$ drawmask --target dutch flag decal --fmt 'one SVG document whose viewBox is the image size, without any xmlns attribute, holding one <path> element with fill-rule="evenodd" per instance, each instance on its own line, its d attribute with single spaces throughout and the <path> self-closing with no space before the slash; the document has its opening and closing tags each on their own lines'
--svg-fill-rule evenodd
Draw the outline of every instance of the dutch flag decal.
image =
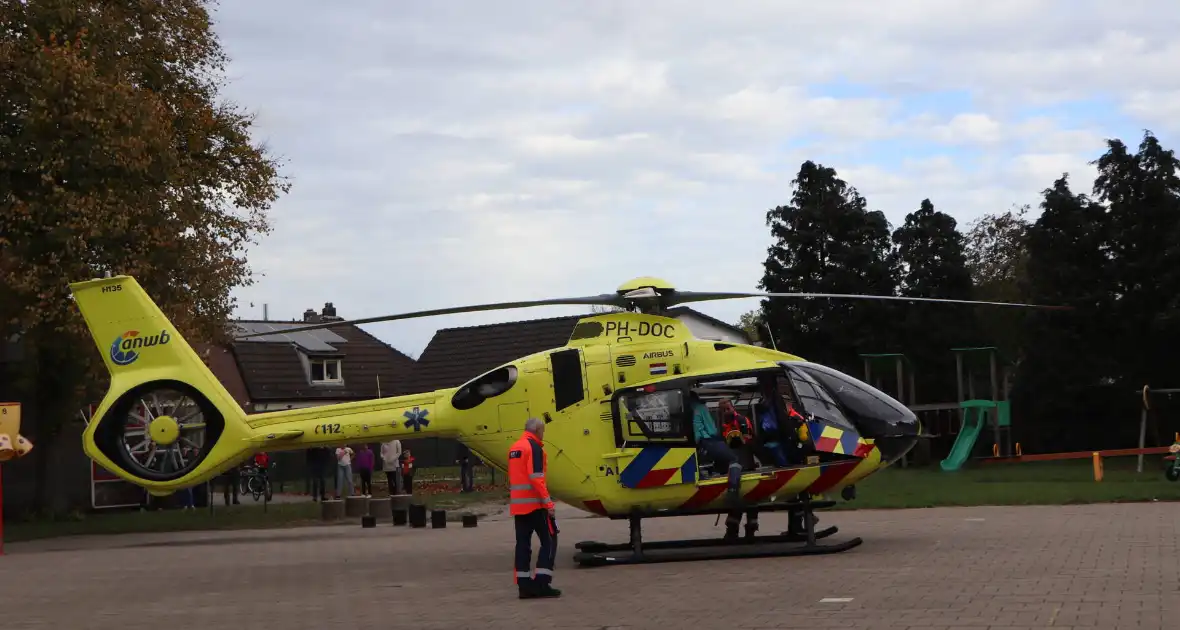
<svg viewBox="0 0 1180 630">
<path fill-rule="evenodd" d="M 649 369 L 650 375 L 664 375 L 668 373 L 667 367 L 666 363 L 654 363 L 649 365 Z"/>
</svg>

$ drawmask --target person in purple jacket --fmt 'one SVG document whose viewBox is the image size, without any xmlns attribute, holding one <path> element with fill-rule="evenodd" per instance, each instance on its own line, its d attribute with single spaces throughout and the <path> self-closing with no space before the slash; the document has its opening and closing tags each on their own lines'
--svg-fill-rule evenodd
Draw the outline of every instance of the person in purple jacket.
<svg viewBox="0 0 1180 630">
<path fill-rule="evenodd" d="M 371 497 L 372 488 L 371 484 L 375 458 L 373 452 L 368 444 L 362 444 L 356 453 L 355 462 L 355 467 L 360 477 L 361 482 L 360 487 L 360 496 Z"/>
</svg>

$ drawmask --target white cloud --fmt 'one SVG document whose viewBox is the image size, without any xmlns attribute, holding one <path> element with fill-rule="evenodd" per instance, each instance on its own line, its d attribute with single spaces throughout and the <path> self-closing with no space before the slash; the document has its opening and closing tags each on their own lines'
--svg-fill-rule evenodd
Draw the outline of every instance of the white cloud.
<svg viewBox="0 0 1180 630">
<path fill-rule="evenodd" d="M 1088 192 L 1091 161 L 1115 135 L 1136 144 L 1141 126 L 1164 134 L 1180 132 L 1180 10 L 1161 2 L 1082 0 L 896 0 L 874 3 L 846 0 L 807 5 L 771 0 L 556 3 L 539 0 L 399 4 L 362 0 L 331 6 L 309 0 L 222 3 L 214 17 L 231 62 L 229 96 L 258 113 L 258 136 L 284 157 L 295 187 L 273 209 L 274 233 L 251 253 L 251 263 L 266 275 L 239 296 L 281 318 L 332 300 L 346 317 L 477 302 L 602 293 L 633 276 L 654 274 L 696 290 L 753 290 L 769 241 L 764 212 L 789 200 L 792 179 L 804 158 L 833 166 L 896 225 L 926 197 L 961 221 L 1028 202 L 1067 169 L 1077 190 Z M 459 316 L 378 326 L 374 331 L 407 351 L 419 352 L 437 327 L 576 312 L 577 308 Z M 754 301 L 701 306 L 708 313 L 733 320 Z"/>
</svg>

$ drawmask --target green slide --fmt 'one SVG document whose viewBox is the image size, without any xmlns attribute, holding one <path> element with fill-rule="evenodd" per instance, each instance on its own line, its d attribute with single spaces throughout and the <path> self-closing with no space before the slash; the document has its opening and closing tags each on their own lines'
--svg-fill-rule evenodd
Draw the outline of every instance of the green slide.
<svg viewBox="0 0 1180 630">
<path fill-rule="evenodd" d="M 940 462 L 940 466 L 943 471 L 958 471 L 968 459 L 984 424 L 984 418 L 986 418 L 986 409 L 996 407 L 996 402 L 984 400 L 969 400 L 960 404 L 965 409 L 963 425 L 955 441 L 947 458 Z"/>
</svg>

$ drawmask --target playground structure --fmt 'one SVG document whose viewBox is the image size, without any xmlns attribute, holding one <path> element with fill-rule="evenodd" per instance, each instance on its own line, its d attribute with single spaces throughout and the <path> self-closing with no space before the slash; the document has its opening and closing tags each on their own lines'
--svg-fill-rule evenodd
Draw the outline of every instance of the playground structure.
<svg viewBox="0 0 1180 630">
<path fill-rule="evenodd" d="M 17 403 L 0 403 L 0 464 L 7 461 L 27 455 L 34 448 L 31 442 L 20 435 L 21 415 L 21 405 Z M 3 492 L 2 477 L 0 477 L 0 555 L 3 555 Z"/>
<path fill-rule="evenodd" d="M 923 431 L 917 451 L 929 452 L 931 441 L 946 435 L 956 435 L 947 456 L 939 463 L 943 471 L 959 470 L 971 456 L 985 427 L 990 426 L 993 439 L 992 457 L 1010 457 L 1019 453 L 1019 444 L 1013 444 L 1009 398 L 1010 386 L 1010 368 L 1006 365 L 1001 366 L 998 349 L 994 347 L 952 348 L 956 358 L 956 390 L 958 402 L 918 404 L 913 364 L 901 353 L 861 354 L 864 365 L 864 380 L 877 388 L 889 393 L 916 413 L 922 422 Z M 873 367 L 892 361 L 895 382 L 886 384 L 883 370 Z M 990 398 L 978 398 L 977 391 L 990 392 Z M 902 460 L 903 467 L 908 465 L 908 457 Z"/>
<path fill-rule="evenodd" d="M 1017 444 L 1017 454 L 1005 457 L 997 456 L 982 459 L 982 463 L 994 463 L 1001 462 L 1010 463 L 1091 458 L 1093 462 L 1095 482 L 1103 479 L 1103 458 L 1113 457 L 1137 456 L 1137 473 L 1143 473 L 1145 455 L 1166 455 L 1164 462 L 1173 462 L 1165 467 L 1165 476 L 1172 481 L 1180 479 L 1180 466 L 1176 462 L 1176 455 L 1180 450 L 1180 433 L 1176 434 L 1171 445 L 1146 447 L 1147 426 L 1151 409 L 1151 396 L 1165 396 L 1170 399 L 1174 394 L 1180 394 L 1180 389 L 1161 389 L 1153 390 L 1146 384 L 1142 389 L 1135 392 L 1142 398 L 1137 448 L 1114 449 L 1050 453 L 1027 455 L 1020 453 Z"/>
</svg>

